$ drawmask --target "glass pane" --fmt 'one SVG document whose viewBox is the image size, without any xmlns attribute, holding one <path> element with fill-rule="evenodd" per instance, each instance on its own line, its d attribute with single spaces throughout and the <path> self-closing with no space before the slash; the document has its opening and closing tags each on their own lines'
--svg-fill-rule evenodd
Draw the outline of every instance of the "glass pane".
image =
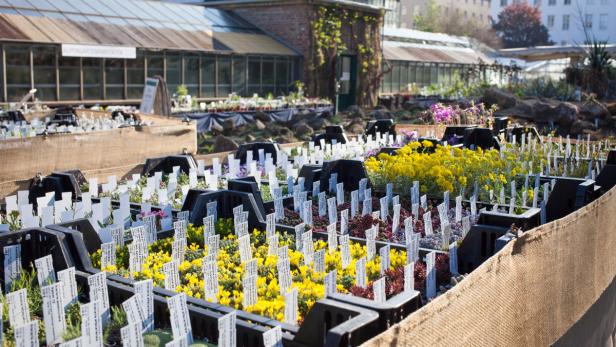
<svg viewBox="0 0 616 347">
<path fill-rule="evenodd" d="M 127 69 L 127 99 L 140 99 L 143 92 L 145 75 L 144 68 L 144 56 L 138 52 L 136 59 L 126 59 Z"/>
<path fill-rule="evenodd" d="M 29 46 L 5 46 L 6 54 L 6 65 L 7 91 L 8 101 L 19 101 L 30 89 L 30 69 Z"/>
<path fill-rule="evenodd" d="M 164 64 L 164 60 L 163 56 L 153 55 L 147 57 L 148 61 L 147 76 L 150 77 L 161 76 L 162 78 L 164 74 L 164 70 L 163 68 Z"/>
<path fill-rule="evenodd" d="M 215 97 L 216 95 L 215 91 L 216 73 L 216 67 L 215 58 L 211 56 L 203 56 L 201 60 L 201 87 L 202 97 Z"/>
<path fill-rule="evenodd" d="M 261 62 L 260 58 L 249 58 L 248 67 L 248 95 L 250 96 L 254 94 L 261 94 L 260 82 L 261 84 Z"/>
<path fill-rule="evenodd" d="M 231 57 L 218 57 L 218 90 L 217 97 L 228 96 L 231 92 Z"/>
<path fill-rule="evenodd" d="M 80 58 L 62 57 L 58 57 L 59 67 L 60 95 L 60 100 L 79 100 L 80 98 L 79 90 L 80 86 Z"/>
<path fill-rule="evenodd" d="M 289 80 L 288 71 L 288 62 L 285 58 L 284 60 L 278 59 L 276 63 L 276 95 L 284 95 L 288 94 L 288 78 Z"/>
<path fill-rule="evenodd" d="M 400 62 L 393 62 L 392 65 L 393 65 L 392 76 L 392 92 L 398 92 L 400 89 Z"/>
<path fill-rule="evenodd" d="M 188 55 L 184 57 L 184 84 L 187 86 L 189 94 L 193 96 L 193 97 L 197 97 L 199 92 L 199 56 L 194 55 Z"/>
<path fill-rule="evenodd" d="M 123 93 L 124 85 L 124 59 L 105 59 L 105 72 L 106 94 L 106 99 L 123 99 L 124 97 Z"/>
<path fill-rule="evenodd" d="M 33 60 L 34 88 L 37 88 L 36 98 L 42 101 L 52 101 L 56 100 L 56 73 L 55 64 L 56 52 L 55 47 L 43 46 L 33 47 Z"/>
<path fill-rule="evenodd" d="M 262 83 L 265 85 L 273 85 L 274 83 L 274 61 L 270 59 L 264 59 L 262 65 Z"/>
<path fill-rule="evenodd" d="M 408 83 L 408 63 L 406 62 L 402 62 L 401 64 L 400 77 L 400 89 L 405 91 Z"/>
<path fill-rule="evenodd" d="M 246 93 L 246 65 L 244 57 L 233 57 L 233 92 L 243 97 Z"/>
<path fill-rule="evenodd" d="M 102 59 L 94 58 L 83 58 L 82 62 L 83 70 L 83 85 L 84 99 L 91 100 L 98 100 L 102 99 Z"/>
<path fill-rule="evenodd" d="M 175 94 L 177 88 L 181 82 L 181 56 L 177 54 L 166 54 L 166 77 L 167 87 L 170 95 Z"/>
<path fill-rule="evenodd" d="M 385 74 L 384 72 L 383 83 L 383 92 L 386 93 L 390 93 L 391 91 L 391 87 L 392 73 L 390 69 L 386 65 L 384 68 Z"/>
</svg>

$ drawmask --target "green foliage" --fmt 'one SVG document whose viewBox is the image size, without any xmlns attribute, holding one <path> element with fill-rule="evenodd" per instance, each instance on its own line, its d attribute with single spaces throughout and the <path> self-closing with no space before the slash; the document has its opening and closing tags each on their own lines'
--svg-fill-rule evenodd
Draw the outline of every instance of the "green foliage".
<svg viewBox="0 0 616 347">
<path fill-rule="evenodd" d="M 517 96 L 521 98 L 529 97 L 550 98 L 565 101 L 569 101 L 574 100 L 575 87 L 566 83 L 564 80 L 555 81 L 548 78 L 538 78 L 508 86 L 508 89 Z"/>
<path fill-rule="evenodd" d="M 426 10 L 425 14 L 417 14 L 414 18 L 414 23 L 415 29 L 422 31 L 433 32 L 440 32 L 442 28 L 440 8 L 435 0 L 429 0 L 426 6 Z"/>
<path fill-rule="evenodd" d="M 180 85 L 178 85 L 176 89 L 176 94 L 179 98 L 184 97 L 188 95 L 188 90 L 186 85 L 182 84 Z"/>
<path fill-rule="evenodd" d="M 603 72 L 611 67 L 611 62 L 612 58 L 607 50 L 607 41 L 592 40 L 590 47 L 586 53 L 586 57 L 585 66 L 590 69 L 599 73 Z"/>
<path fill-rule="evenodd" d="M 111 318 L 107 325 L 104 329 L 103 336 L 104 341 L 106 341 L 111 344 L 113 342 L 121 342 L 121 328 L 128 324 L 127 319 L 126 313 L 121 307 L 115 306 L 111 306 Z"/>
<path fill-rule="evenodd" d="M 144 341 L 144 345 L 150 347 L 164 347 L 165 345 L 173 340 L 173 335 L 168 331 L 154 330 L 154 331 L 146 333 L 143 336 Z M 189 346 L 194 347 L 211 347 L 216 346 L 203 341 L 196 340 Z"/>
<path fill-rule="evenodd" d="M 72 340 L 81 336 L 81 319 L 79 303 L 75 303 L 67 308 L 66 313 L 66 322 L 67 326 L 63 336 L 64 341 L 68 341 Z"/>
</svg>

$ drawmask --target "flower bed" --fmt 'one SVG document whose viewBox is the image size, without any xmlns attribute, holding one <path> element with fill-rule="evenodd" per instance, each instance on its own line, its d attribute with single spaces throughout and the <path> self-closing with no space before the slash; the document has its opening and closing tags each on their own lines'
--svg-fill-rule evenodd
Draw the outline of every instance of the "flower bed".
<svg viewBox="0 0 616 347">
<path fill-rule="evenodd" d="M 216 225 L 216 232 L 221 238 L 216 262 L 218 269 L 219 288 L 215 301 L 221 304 L 282 321 L 284 317 L 285 301 L 281 294 L 277 274 L 277 255 L 268 255 L 269 246 L 264 233 L 255 229 L 250 235 L 252 254 L 258 265 L 257 289 L 258 299 L 255 305 L 247 306 L 243 305 L 242 278 L 246 265 L 240 261 L 237 238 L 234 234 L 229 220 L 222 219 Z M 284 234 L 279 234 L 278 247 L 287 246 L 292 282 L 292 286 L 298 290 L 298 320 L 300 324 L 315 302 L 325 296 L 324 275 L 333 270 L 337 271 L 337 291 L 341 293 L 357 293 L 361 296 L 369 297 L 358 288 L 354 287 L 356 261 L 366 255 L 366 246 L 354 242 L 350 243 L 350 262 L 346 268 L 342 267 L 340 250 L 329 252 L 327 242 L 318 240 L 313 242 L 314 252 L 325 250 L 325 272 L 317 272 L 312 265 L 303 264 L 303 252 L 296 250 L 294 237 Z M 203 234 L 204 227 L 189 226 L 187 230 L 187 242 L 185 258 L 178 266 L 180 283 L 174 290 L 196 298 L 205 299 L 204 280 L 202 265 L 208 254 L 208 246 L 204 247 Z M 163 264 L 171 261 L 173 240 L 170 238 L 157 241 L 149 246 L 149 255 L 143 264 L 142 270 L 131 274 L 128 270 L 129 263 L 127 247 L 117 247 L 116 266 L 107 266 L 104 270 L 127 278 L 132 275 L 134 279 L 152 278 L 156 286 L 163 287 L 165 278 L 162 272 Z M 439 283 L 449 282 L 448 259 L 446 254 L 437 255 L 437 270 Z M 365 264 L 368 282 L 380 278 L 380 256 L 376 256 Z M 392 249 L 389 254 L 391 270 L 400 269 L 406 262 L 406 252 Z M 415 288 L 422 291 L 425 284 L 425 265 L 421 262 L 417 262 L 414 270 Z M 404 289 L 394 283 L 398 279 L 394 277 L 387 277 L 386 282 L 390 288 L 387 292 L 388 297 L 399 293 Z M 92 266 L 101 267 L 101 250 L 91 254 Z M 211 297 L 207 301 L 214 301 Z"/>
<path fill-rule="evenodd" d="M 349 216 L 348 227 L 349 236 L 366 239 L 365 231 L 373 226 L 377 226 L 377 240 L 402 244 L 406 242 L 403 222 L 407 217 L 412 217 L 409 199 L 400 199 L 401 203 L 399 224 L 396 232 L 394 233 L 393 216 L 389 215 L 385 220 L 377 218 L 370 213 L 363 215 L 359 213 L 353 217 Z M 437 232 L 442 228 L 438 210 L 436 206 L 436 201 L 427 200 L 427 208 L 418 207 L 419 217 L 430 211 L 433 232 L 427 236 L 423 218 L 413 217 L 413 232 L 420 235 L 419 244 L 421 248 L 443 250 L 442 234 Z M 450 239 L 447 244 L 460 241 L 464 235 L 462 222 L 455 222 L 455 208 L 450 208 L 448 213 L 451 229 Z M 330 223 L 327 215 L 319 216 L 318 206 L 313 203 L 312 231 L 319 233 L 327 233 L 327 228 Z M 278 223 L 287 226 L 294 226 L 303 222 L 299 213 L 289 208 L 285 208 L 285 218 Z M 476 223 L 478 215 L 472 217 L 470 209 L 466 206 L 462 210 L 462 217 L 469 217 L 469 227 Z M 348 202 L 337 206 L 337 230 L 340 230 L 340 212 L 351 208 Z M 372 211 L 379 211 L 380 206 L 378 194 L 372 196 Z M 363 203 L 358 206 L 363 206 Z"/>
</svg>

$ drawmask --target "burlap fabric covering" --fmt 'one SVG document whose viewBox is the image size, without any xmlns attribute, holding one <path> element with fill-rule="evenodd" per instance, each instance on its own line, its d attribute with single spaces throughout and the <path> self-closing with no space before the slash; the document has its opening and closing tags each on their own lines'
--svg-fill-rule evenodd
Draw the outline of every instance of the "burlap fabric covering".
<svg viewBox="0 0 616 347">
<path fill-rule="evenodd" d="M 552 344 L 574 346 L 616 346 L 616 187 L 587 206 L 566 217 L 527 232 L 479 267 L 458 285 L 403 321 L 366 343 L 365 346 L 544 346 Z"/>
</svg>

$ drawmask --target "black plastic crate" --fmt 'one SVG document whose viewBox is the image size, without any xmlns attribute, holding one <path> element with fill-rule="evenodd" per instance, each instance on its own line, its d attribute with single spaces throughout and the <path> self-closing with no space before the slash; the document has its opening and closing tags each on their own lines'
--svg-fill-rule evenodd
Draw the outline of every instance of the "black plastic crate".
<svg viewBox="0 0 616 347">
<path fill-rule="evenodd" d="M 475 224 L 467 234 L 463 241 L 458 248 L 458 269 L 460 273 L 469 273 L 475 269 L 499 250 L 497 244 L 498 239 L 509 232 L 512 228 L 501 226 L 479 225 Z"/>
<path fill-rule="evenodd" d="M 257 160 L 259 158 L 258 155 L 259 150 L 263 150 L 265 155 L 270 154 L 272 159 L 273 164 L 277 164 L 278 154 L 280 151 L 278 144 L 273 142 L 255 142 L 251 143 L 241 144 L 236 151 L 235 159 L 239 159 L 241 164 L 245 164 L 247 159 L 247 153 L 252 151 L 252 156 L 253 160 Z"/>
<path fill-rule="evenodd" d="M 35 260 L 48 255 L 52 255 L 54 270 L 58 271 L 65 269 L 74 265 L 72 254 L 68 247 L 68 243 L 64 234 L 60 232 L 41 228 L 34 228 L 0 234 L 0 248 L 17 244 L 21 245 L 21 254 L 22 268 L 26 269 L 30 267 Z M 4 289 L 4 267 L 0 267 L 0 281 L 2 285 Z M 0 263 L 4 264 L 4 252 L 0 252 Z"/>
<path fill-rule="evenodd" d="M 227 181 L 227 189 L 231 191 L 243 192 L 247 193 L 251 193 L 255 201 L 257 207 L 260 211 L 262 216 L 266 215 L 265 211 L 266 211 L 262 197 L 261 191 L 260 191 L 255 178 L 253 176 L 249 176 L 243 178 L 231 179 Z"/>
<path fill-rule="evenodd" d="M 69 171 L 55 172 L 42 178 L 36 177 L 31 180 L 29 188 L 29 192 L 28 199 L 35 209 L 37 205 L 36 198 L 44 196 L 48 192 L 55 192 L 55 200 L 61 200 L 63 192 L 71 192 L 73 199 L 79 198 L 81 194 L 80 184 L 86 181 L 80 170 L 67 170 Z"/>
<path fill-rule="evenodd" d="M 298 174 L 298 177 L 304 177 L 304 189 L 307 191 L 312 191 L 312 183 L 321 180 L 321 175 L 323 166 L 314 164 L 307 164 L 303 165 Z"/>
<path fill-rule="evenodd" d="M 483 128 L 468 128 L 464 130 L 463 143 L 464 147 L 468 148 L 477 149 L 475 148 L 489 149 L 493 148 L 498 150 L 500 149 L 500 145 L 497 139 L 493 134 L 491 129 Z"/>
<path fill-rule="evenodd" d="M 548 200 L 546 204 L 546 221 L 549 222 L 563 217 L 571 213 L 593 201 L 596 197 L 595 190 L 595 181 L 588 179 L 566 177 L 540 176 L 540 184 L 555 181 L 555 185 L 551 188 Z"/>
<path fill-rule="evenodd" d="M 194 159 L 191 155 L 173 155 L 164 157 L 150 158 L 146 159 L 146 161 L 142 170 L 142 176 L 152 176 L 156 172 L 161 172 L 169 174 L 169 173 L 173 172 L 173 166 L 180 166 L 180 171 L 185 173 L 189 175 L 190 169 L 197 169 L 196 163 Z"/>
<path fill-rule="evenodd" d="M 391 135 L 395 136 L 396 134 L 395 127 L 395 123 L 393 119 L 381 119 L 379 120 L 372 120 L 368 121 L 364 134 L 367 136 L 376 136 L 377 133 L 380 133 L 382 135 Z"/>
<path fill-rule="evenodd" d="M 368 179 L 368 174 L 362 161 L 349 159 L 340 159 L 338 160 L 328 161 L 324 162 L 320 176 L 320 191 L 326 191 L 329 186 L 329 180 L 332 174 L 336 173 L 338 178 L 337 183 L 344 183 L 344 191 L 350 191 L 359 189 L 359 181 L 364 178 Z M 367 189 L 371 186 L 369 179 L 368 181 Z M 308 190 L 310 193 L 312 190 L 312 183 Z"/>
<path fill-rule="evenodd" d="M 250 227 L 259 226 L 265 219 L 261 212 L 261 208 L 257 204 L 253 195 L 249 193 L 226 190 L 221 190 L 217 191 L 211 191 L 201 194 L 195 199 L 194 206 L 190 214 L 189 222 L 200 227 L 203 223 L 203 218 L 207 216 L 207 204 L 213 202 L 217 202 L 217 214 L 218 218 L 233 218 L 233 208 L 242 205 L 245 211 L 249 211 L 249 217 L 248 222 Z"/>
<path fill-rule="evenodd" d="M 238 346 L 263 346 L 262 333 L 278 325 L 282 327 L 284 344 L 291 346 L 356 346 L 366 341 L 378 333 L 378 314 L 371 310 L 329 299 L 323 299 L 318 301 L 304 318 L 304 323 L 300 326 L 288 325 L 272 319 L 243 311 L 237 309 L 237 322 Z M 232 308 L 187 296 L 187 300 L 193 331 L 195 336 L 213 341 L 218 339 L 217 320 L 220 316 L 235 310 Z M 53 229 L 66 235 L 71 250 L 77 259 L 76 268 L 86 275 L 94 274 L 101 271 L 93 268 L 89 256 L 91 248 L 100 248 L 100 239 L 95 235 L 90 235 L 80 230 L 71 229 L 65 226 L 52 226 Z M 133 281 L 116 275 L 108 275 L 108 282 L 110 291 L 110 300 L 117 300 L 121 302 L 129 298 L 134 292 L 132 288 Z M 168 322 L 166 298 L 176 295 L 176 293 L 162 288 L 154 287 L 155 313 L 157 324 L 165 326 Z M 87 246 L 84 239 L 92 238 Z M 94 247 L 97 241 L 99 246 Z"/>
<path fill-rule="evenodd" d="M 348 142 L 348 139 L 346 135 L 342 126 L 326 126 L 325 133 L 313 135 L 312 139 L 311 141 L 315 143 L 315 146 L 320 146 L 320 141 L 323 140 L 327 144 L 331 144 L 334 142 L 344 144 Z"/>
</svg>

